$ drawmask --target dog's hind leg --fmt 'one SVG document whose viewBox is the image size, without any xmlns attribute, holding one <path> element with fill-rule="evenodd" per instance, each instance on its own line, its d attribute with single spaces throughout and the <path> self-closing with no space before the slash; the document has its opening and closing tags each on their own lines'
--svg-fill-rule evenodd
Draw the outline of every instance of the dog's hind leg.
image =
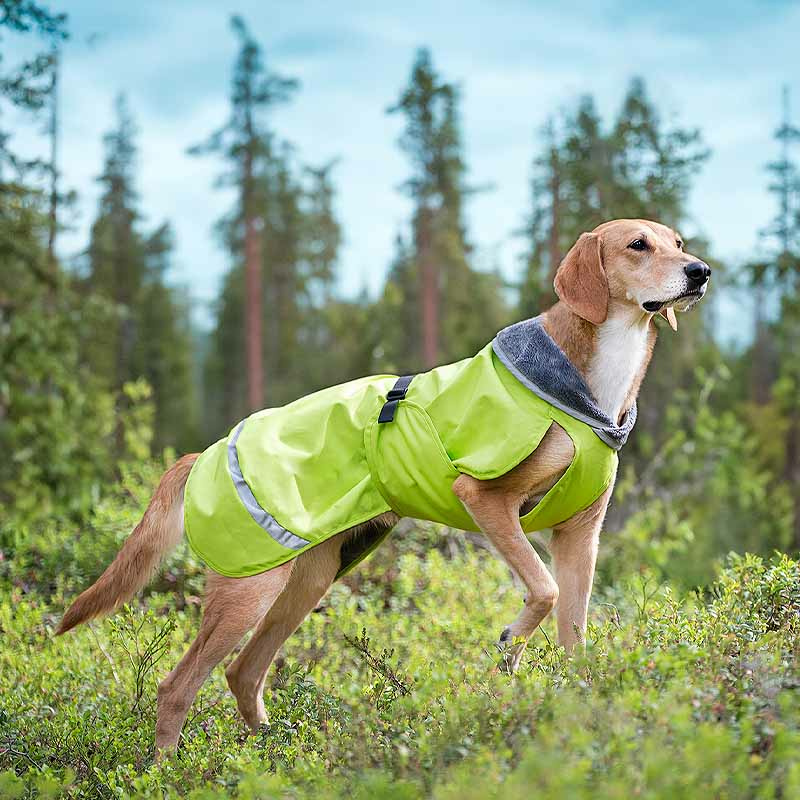
<svg viewBox="0 0 800 800">
<path fill-rule="evenodd" d="M 269 571 L 245 578 L 230 578 L 211 572 L 208 577 L 206 606 L 198 635 L 179 663 L 160 684 L 158 691 L 158 714 L 156 730 L 156 754 L 175 749 L 189 709 L 198 691 L 216 665 L 231 652 L 247 631 L 257 624 L 277 598 L 288 582 L 294 562 L 289 562 Z"/>
<path fill-rule="evenodd" d="M 340 535 L 305 552 L 298 557 L 292 574 L 285 589 L 267 612 L 249 641 L 226 671 L 227 680 L 243 718 L 252 731 L 268 720 L 263 698 L 264 687 L 268 670 L 279 648 L 317 605 L 332 583 L 339 569 L 341 544 L 344 540 Z"/>
<path fill-rule="evenodd" d="M 604 494 L 588 508 L 555 528 L 549 547 L 555 571 L 555 577 L 559 587 L 559 598 L 556 610 L 559 642 L 569 652 L 585 643 L 589 602 L 598 551 L 600 533 L 613 487 L 613 481 Z"/>
</svg>

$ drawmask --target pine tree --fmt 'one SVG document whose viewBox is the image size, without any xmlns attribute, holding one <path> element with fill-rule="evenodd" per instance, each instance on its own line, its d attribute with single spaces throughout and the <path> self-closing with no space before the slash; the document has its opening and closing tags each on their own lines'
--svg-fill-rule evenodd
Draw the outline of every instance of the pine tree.
<svg viewBox="0 0 800 800">
<path fill-rule="evenodd" d="M 412 224 L 413 255 L 411 259 L 399 258 L 393 267 L 387 292 L 401 297 L 400 304 L 418 301 L 416 325 L 419 329 L 420 352 L 409 351 L 400 356 L 406 363 L 429 368 L 441 362 L 468 354 L 490 338 L 499 321 L 506 317 L 500 289 L 501 283 L 497 276 L 481 274 L 471 268 L 469 261 L 471 249 L 467 241 L 463 215 L 464 200 L 469 191 L 466 185 L 458 106 L 459 94 L 456 86 L 442 80 L 435 71 L 429 51 L 421 48 L 413 65 L 409 83 L 388 113 L 401 113 L 405 120 L 405 129 L 399 144 L 410 160 L 413 172 L 404 187 L 415 203 Z M 408 336 L 408 344 L 414 343 L 414 337 Z"/>
<path fill-rule="evenodd" d="M 87 326 L 84 349 L 88 360 L 97 375 L 117 394 L 120 412 L 126 405 L 124 385 L 143 376 L 152 388 L 155 404 L 154 442 L 158 448 L 168 444 L 185 444 L 193 431 L 193 394 L 191 376 L 192 346 L 187 306 L 166 282 L 173 237 L 165 224 L 150 234 L 142 232 L 138 196 L 135 190 L 136 152 L 135 139 L 137 131 L 123 96 L 116 100 L 117 126 L 104 137 L 106 152 L 103 170 L 98 179 L 102 189 L 97 216 L 91 230 L 85 291 L 108 301 L 113 311 L 113 325 L 101 319 L 101 330 Z M 118 427 L 118 450 L 123 450 L 122 428 Z"/>
<path fill-rule="evenodd" d="M 563 162 L 564 179 L 560 185 L 560 193 L 563 197 L 562 202 L 572 213 L 562 215 L 559 231 L 561 253 L 565 253 L 580 233 L 581 222 L 590 228 L 610 217 L 619 216 L 616 212 L 610 211 L 613 183 L 610 168 L 611 154 L 609 150 L 610 141 L 602 129 L 602 122 L 592 96 L 581 97 L 575 114 L 566 120 L 564 125 Z"/>
<path fill-rule="evenodd" d="M 542 153 L 534 159 L 534 172 L 531 181 L 531 209 L 522 232 L 529 244 L 528 250 L 523 259 L 523 276 L 520 288 L 519 315 L 523 318 L 532 317 L 555 301 L 553 285 L 556 270 L 566 251 L 562 250 L 561 221 L 565 213 L 562 185 L 564 180 L 562 155 L 557 136 L 555 122 L 551 119 L 545 125 L 542 132 L 543 144 Z"/>
<path fill-rule="evenodd" d="M 334 210 L 334 186 L 331 178 L 334 162 L 317 168 L 300 165 L 290 144 L 281 140 L 258 119 L 276 103 L 288 100 L 297 83 L 265 69 L 259 47 L 239 19 L 233 22 L 242 44 L 234 73 L 231 119 L 205 143 L 191 152 L 221 152 L 233 167 L 222 179 L 240 189 L 236 207 L 218 223 L 217 231 L 234 260 L 215 308 L 215 325 L 210 337 L 204 374 L 211 430 L 223 431 L 254 408 L 253 381 L 260 381 L 258 405 L 279 405 L 326 384 L 337 382 L 351 371 L 339 345 L 341 309 L 348 306 L 332 298 L 341 232 Z M 258 280 L 254 282 L 252 231 L 258 229 Z M 253 369 L 256 349 L 259 364 L 266 367 L 266 378 Z M 261 308 L 255 327 L 250 314 Z M 244 315 L 250 320 L 244 328 L 240 322 Z"/>
<path fill-rule="evenodd" d="M 771 179 L 769 190 L 776 198 L 777 212 L 762 236 L 764 249 L 771 254 L 767 259 L 751 265 L 753 281 L 758 292 L 757 299 L 763 306 L 765 297 L 777 298 L 780 310 L 779 319 L 772 325 L 768 324 L 764 310 L 759 307 L 753 352 L 751 376 L 755 384 L 754 398 L 762 403 L 768 398 L 768 388 L 772 389 L 775 409 L 785 420 L 783 476 L 791 490 L 794 503 L 794 545 L 800 549 L 800 399 L 800 359 L 797 354 L 797 343 L 800 339 L 800 168 L 795 158 L 796 147 L 800 141 L 800 130 L 793 124 L 790 112 L 788 87 L 783 91 L 783 114 L 781 123 L 774 135 L 779 148 L 779 157 L 766 166 Z"/>
<path fill-rule="evenodd" d="M 264 346 L 274 385 L 270 395 L 272 403 L 281 403 L 296 396 L 297 390 L 291 379 L 295 353 L 293 346 L 296 341 L 301 323 L 299 297 L 304 285 L 300 267 L 302 255 L 302 240 L 304 235 L 303 188 L 293 169 L 290 146 L 284 144 L 276 155 L 267 162 L 265 171 L 260 177 L 260 188 L 264 201 L 264 231 L 267 244 L 264 251 L 264 307 L 267 311 Z"/>
<path fill-rule="evenodd" d="M 422 363 L 422 326 L 420 322 L 420 283 L 413 248 L 399 233 L 394 240 L 394 252 L 376 314 L 382 328 L 375 354 L 376 362 L 374 370 L 380 372 L 410 373 L 420 368 Z"/>
<path fill-rule="evenodd" d="M 544 129 L 541 154 L 535 158 L 531 183 L 532 209 L 525 227 L 528 242 L 521 308 L 527 314 L 547 306 L 553 298 L 552 281 L 561 259 L 580 234 L 609 219 L 627 217 L 654 219 L 675 227 L 683 220 L 691 179 L 708 155 L 697 130 L 665 126 L 647 95 L 643 80 L 633 79 L 614 123 L 606 132 L 592 97 L 581 98 L 574 112 L 567 113 L 559 123 L 551 120 Z"/>
<path fill-rule="evenodd" d="M 54 45 L 51 51 L 49 99 L 49 117 L 47 129 L 47 133 L 50 139 L 50 156 L 48 166 L 50 188 L 49 186 L 48 237 L 47 249 L 51 272 L 54 276 L 57 272 L 56 241 L 59 227 L 58 216 L 60 196 L 59 189 L 58 149 L 59 135 L 59 89 L 60 55 L 58 47 Z"/>
<path fill-rule="evenodd" d="M 304 192 L 305 206 L 303 249 L 304 279 L 309 285 L 309 290 L 315 299 L 323 302 L 330 299 L 335 276 L 339 249 L 342 239 L 342 232 L 334 210 L 335 189 L 332 180 L 332 171 L 338 161 L 334 160 L 320 167 L 305 167 L 308 185 Z"/>
<path fill-rule="evenodd" d="M 0 114 L 12 110 L 37 118 L 55 96 L 54 82 L 57 66 L 54 56 L 58 43 L 67 37 L 66 15 L 53 13 L 45 6 L 32 2 L 21 3 L 14 0 L 0 0 L 0 43 L 4 34 L 35 34 L 49 44 L 49 48 L 10 68 L 6 68 L 0 54 Z M 52 171 L 53 165 L 40 158 L 20 157 L 13 148 L 11 132 L 0 129 L 0 231 L 5 220 L 13 229 L 16 206 L 32 193 L 24 183 L 28 177 L 37 178 Z M 11 249 L 20 246 L 18 255 L 28 262 L 28 270 L 46 285 L 52 301 L 58 278 L 55 259 L 51 256 L 46 262 L 41 263 L 35 258 L 26 257 L 21 241 L 8 240 L 3 244 Z"/>
<path fill-rule="evenodd" d="M 800 290 L 800 168 L 794 159 L 795 149 L 800 142 L 800 129 L 793 124 L 791 119 L 789 90 L 787 86 L 783 91 L 783 118 L 774 136 L 779 148 L 779 158 L 766 166 L 771 179 L 768 189 L 776 197 L 777 207 L 776 215 L 762 235 L 774 255 L 769 260 L 754 267 L 754 279 L 759 283 L 776 288 L 782 294 L 790 294 Z"/>
<path fill-rule="evenodd" d="M 57 43 L 67 37 L 66 14 L 54 14 L 44 5 L 16 0 L 0 0 L 0 38 L 3 32 L 19 34 L 35 33 L 50 44 L 50 49 L 36 54 L 9 70 L 0 70 L 0 107 L 6 106 L 35 114 L 44 108 L 53 96 L 53 79 L 55 64 L 53 56 Z M 20 177 L 31 168 L 47 168 L 42 159 L 22 159 L 12 149 L 10 132 L 0 130 L 0 176 L 4 179 L 9 176 Z"/>
<path fill-rule="evenodd" d="M 143 244 L 135 229 L 140 217 L 136 209 L 138 198 L 134 189 L 135 151 L 134 140 L 136 129 L 124 97 L 120 95 L 115 102 L 116 127 L 104 136 L 105 163 L 98 181 L 102 188 L 97 216 L 92 226 L 88 252 L 89 270 L 87 289 L 108 298 L 115 306 L 120 318 L 111 335 L 91 337 L 90 361 L 118 393 L 132 374 L 131 356 L 136 335 L 136 321 L 132 311 L 140 290 L 145 270 Z"/>
<path fill-rule="evenodd" d="M 47 175 L 47 161 L 18 156 L 10 132 L 0 130 L 0 273 L 4 277 L 0 289 L 0 448 L 6 456 L 0 463 L 0 549 L 12 557 L 21 532 L 56 510 L 65 518 L 83 518 L 95 500 L 100 481 L 107 478 L 112 466 L 108 437 L 114 418 L 112 398 L 80 357 L 79 321 L 92 311 L 72 290 L 70 275 L 57 269 L 47 249 L 51 227 L 47 197 L 34 182 Z M 10 35 L 42 39 L 42 49 L 21 65 L 0 71 L 0 107 L 5 112 L 11 107 L 35 123 L 50 100 L 52 47 L 67 35 L 65 14 L 52 14 L 46 7 L 29 1 L 0 0 L 0 37 L 3 41 Z"/>
<path fill-rule="evenodd" d="M 418 52 L 409 84 L 389 113 L 402 112 L 406 119 L 406 129 L 400 141 L 401 148 L 409 155 L 414 173 L 405 186 L 414 200 L 414 245 L 418 271 L 422 349 L 422 363 L 429 368 L 436 365 L 439 358 L 441 287 L 440 265 L 436 263 L 434 239 L 438 222 L 450 214 L 445 202 L 458 196 L 463 170 L 457 151 L 452 153 L 454 131 L 444 129 L 448 124 L 452 127 L 453 86 L 440 81 L 433 68 L 429 51 L 423 49 Z"/>
<path fill-rule="evenodd" d="M 567 113 L 558 122 L 551 120 L 543 131 L 542 151 L 534 160 L 531 184 L 532 209 L 525 226 L 528 242 L 520 306 L 525 315 L 541 310 L 553 301 L 552 282 L 561 259 L 580 234 L 609 219 L 627 217 L 655 219 L 669 225 L 678 225 L 684 216 L 691 179 L 708 155 L 696 129 L 665 126 L 647 95 L 643 81 L 635 78 L 631 83 L 616 119 L 609 130 L 605 130 L 593 99 L 587 96 L 580 99 L 575 110 Z"/>
<path fill-rule="evenodd" d="M 144 377 L 152 389 L 154 402 L 153 443 L 157 451 L 166 446 L 172 446 L 183 452 L 196 448 L 198 439 L 198 413 L 195 384 L 193 378 L 195 359 L 189 300 L 184 290 L 170 285 L 168 276 L 174 244 L 172 230 L 166 222 L 143 238 L 145 269 L 134 310 L 138 332 L 132 355 L 132 378 Z"/>
<path fill-rule="evenodd" d="M 245 263 L 245 279 L 242 296 L 244 303 L 244 330 L 243 339 L 247 354 L 246 363 L 247 405 L 250 411 L 261 408 L 264 404 L 263 309 L 263 295 L 262 278 L 264 209 L 259 194 L 258 177 L 270 155 L 271 136 L 258 117 L 276 104 L 288 100 L 297 86 L 297 80 L 285 78 L 267 69 L 264 64 L 260 47 L 251 35 L 242 18 L 233 16 L 230 23 L 241 45 L 234 68 L 231 92 L 231 114 L 229 120 L 203 143 L 190 149 L 192 154 L 219 153 L 231 164 L 231 171 L 223 176 L 223 181 L 236 186 L 239 193 L 238 207 L 232 221 L 240 230 L 228 240 L 234 258 Z M 282 279 L 281 268 L 277 265 L 272 268 L 279 284 Z"/>
<path fill-rule="evenodd" d="M 257 176 L 256 184 L 265 242 L 263 257 L 264 356 L 270 379 L 265 387 L 266 402 L 270 405 L 280 405 L 310 391 L 340 380 L 342 374 L 351 375 L 348 365 L 339 358 L 339 350 L 327 312 L 329 306 L 337 305 L 332 297 L 341 231 L 333 209 L 334 189 L 331 177 L 332 163 L 320 168 L 299 167 L 289 145 L 275 146 L 272 142 Z M 241 326 L 237 325 L 243 300 L 244 282 L 243 268 L 239 264 L 229 272 L 216 308 L 216 317 L 206 374 L 212 417 L 221 429 L 247 413 L 243 390 L 245 366 L 242 356 Z M 236 250 L 240 230 L 235 213 L 220 222 L 219 230 L 231 251 Z"/>
<path fill-rule="evenodd" d="M 647 95 L 645 83 L 637 77 L 631 83 L 609 140 L 612 191 L 611 200 L 614 207 L 636 210 L 636 216 L 648 219 L 656 218 L 663 223 L 675 227 L 685 218 L 687 198 L 692 178 L 708 156 L 699 131 L 693 128 L 667 127 Z M 610 207 L 603 212 L 611 213 Z"/>
</svg>

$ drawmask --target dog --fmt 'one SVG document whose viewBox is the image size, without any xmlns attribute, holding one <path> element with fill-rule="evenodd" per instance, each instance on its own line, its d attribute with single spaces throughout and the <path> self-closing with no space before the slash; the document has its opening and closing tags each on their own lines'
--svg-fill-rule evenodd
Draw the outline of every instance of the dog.
<svg viewBox="0 0 800 800">
<path fill-rule="evenodd" d="M 668 226 L 646 220 L 622 219 L 605 223 L 580 237 L 559 266 L 553 283 L 559 301 L 525 329 L 532 335 L 519 347 L 501 336 L 480 354 L 485 371 L 469 382 L 469 401 L 457 413 L 468 413 L 476 395 L 484 413 L 491 415 L 491 392 L 481 394 L 483 380 L 499 380 L 497 392 L 528 392 L 532 417 L 542 416 L 527 435 L 500 435 L 476 425 L 481 452 L 496 445 L 509 463 L 489 472 L 471 456 L 455 454 L 443 445 L 436 461 L 417 468 L 418 484 L 426 482 L 418 470 L 430 467 L 439 486 L 446 479 L 450 510 L 458 506 L 470 526 L 483 532 L 525 587 L 523 609 L 500 637 L 506 645 L 504 666 L 512 672 L 519 665 L 526 642 L 550 611 L 556 610 L 559 643 L 569 652 L 583 645 L 600 532 L 616 476 L 615 430 L 635 418 L 635 401 L 651 357 L 657 334 L 654 317 L 660 314 L 677 330 L 675 311 L 686 311 L 705 296 L 711 270 L 704 262 L 684 251 L 682 238 Z M 225 673 L 243 720 L 254 731 L 267 720 L 263 697 L 266 674 L 279 648 L 320 601 L 342 569 L 349 549 L 362 540 L 361 552 L 368 549 L 416 506 L 393 481 L 372 464 L 368 477 L 380 483 L 381 492 L 364 489 L 359 501 L 371 517 L 323 538 L 296 535 L 260 506 L 250 490 L 257 477 L 253 472 L 240 482 L 244 526 L 283 536 L 280 546 L 261 533 L 270 558 L 257 557 L 238 578 L 209 569 L 204 613 L 197 639 L 158 688 L 157 753 L 174 751 L 191 704 L 206 678 L 252 628 L 256 630 Z M 206 454 L 185 455 L 165 473 L 142 519 L 98 581 L 78 597 L 63 616 L 57 635 L 96 616 L 112 612 L 142 589 L 184 533 L 184 492 L 192 470 Z M 390 451 L 415 417 L 424 429 L 432 417 L 426 416 L 438 399 L 426 377 L 399 379 L 382 376 L 346 386 L 348 397 L 355 391 L 375 391 L 381 416 L 369 424 Z M 555 372 L 574 372 L 573 381 L 587 388 L 589 413 L 564 405 L 560 373 L 547 391 L 521 373 L 517 357 L 537 360 L 536 342 L 545 342 L 556 360 Z M 574 500 L 564 519 L 536 516 L 536 511 L 567 476 L 585 448 L 602 456 L 602 481 L 594 468 L 572 473 Z M 551 528 L 552 575 L 526 537 L 523 522 L 528 519 Z M 457 381 L 474 360 L 431 371 L 443 387 Z M 232 476 L 237 475 L 237 431 L 218 450 Z M 441 438 L 453 450 L 471 448 L 455 422 Z M 206 516 L 215 521 L 214 493 L 195 492 Z M 268 412 L 259 412 L 251 425 L 271 424 Z M 405 393 L 419 381 L 416 401 Z M 583 415 L 588 426 L 570 430 Z M 428 519 L 450 518 L 431 511 Z M 585 492 L 580 483 L 595 480 Z"/>
</svg>

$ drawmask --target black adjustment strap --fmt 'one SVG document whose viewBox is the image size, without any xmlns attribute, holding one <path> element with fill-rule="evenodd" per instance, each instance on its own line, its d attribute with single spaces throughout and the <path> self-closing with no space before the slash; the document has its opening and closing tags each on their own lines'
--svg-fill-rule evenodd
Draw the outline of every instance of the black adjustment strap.
<svg viewBox="0 0 800 800">
<path fill-rule="evenodd" d="M 392 388 L 388 393 L 386 401 L 382 407 L 378 419 L 378 423 L 384 423 L 393 421 L 397 407 L 400 401 L 405 398 L 407 392 L 414 375 L 408 375 L 399 377 Z"/>
</svg>

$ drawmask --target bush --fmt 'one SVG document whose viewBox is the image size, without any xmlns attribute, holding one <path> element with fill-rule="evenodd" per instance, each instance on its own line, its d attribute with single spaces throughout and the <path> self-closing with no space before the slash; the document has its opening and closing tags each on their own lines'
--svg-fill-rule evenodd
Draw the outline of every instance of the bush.
<svg viewBox="0 0 800 800">
<path fill-rule="evenodd" d="M 790 485 L 781 479 L 764 441 L 780 439 L 780 415 L 768 407 L 753 414 L 742 408 L 726 408 L 717 398 L 729 379 L 728 369 L 722 364 L 710 372 L 698 367 L 690 390 L 675 390 L 659 424 L 660 436 L 657 443 L 643 430 L 635 441 L 640 451 L 638 459 L 629 459 L 625 452 L 605 528 L 600 581 L 643 568 L 655 569 L 660 578 L 688 587 L 711 582 L 723 556 L 731 550 L 769 555 L 775 549 L 785 550 L 791 546 L 793 511 Z M 758 428 L 766 419 L 771 426 L 768 434 Z"/>
<path fill-rule="evenodd" d="M 800 790 L 800 669 L 800 565 L 787 558 L 731 557 L 709 592 L 680 594 L 641 575 L 599 592 L 594 601 L 587 656 L 569 660 L 553 643 L 552 622 L 533 638 L 519 674 L 514 679 L 492 672 L 498 656 L 491 643 L 521 602 L 504 566 L 484 552 L 465 546 L 445 555 L 434 549 L 425 558 L 410 550 L 398 555 L 389 589 L 370 576 L 379 555 L 366 564 L 358 590 L 336 583 L 321 613 L 313 614 L 287 644 L 285 656 L 271 673 L 266 698 L 271 721 L 256 736 L 246 736 L 219 668 L 202 690 L 190 714 L 177 756 L 153 764 L 156 685 L 196 633 L 198 615 L 194 605 L 164 615 L 172 600 L 155 592 L 145 605 L 56 641 L 50 637 L 63 601 L 5 583 L 0 594 L 0 790 L 8 796 L 138 797 L 449 798 L 594 798 L 795 797 Z"/>
</svg>

